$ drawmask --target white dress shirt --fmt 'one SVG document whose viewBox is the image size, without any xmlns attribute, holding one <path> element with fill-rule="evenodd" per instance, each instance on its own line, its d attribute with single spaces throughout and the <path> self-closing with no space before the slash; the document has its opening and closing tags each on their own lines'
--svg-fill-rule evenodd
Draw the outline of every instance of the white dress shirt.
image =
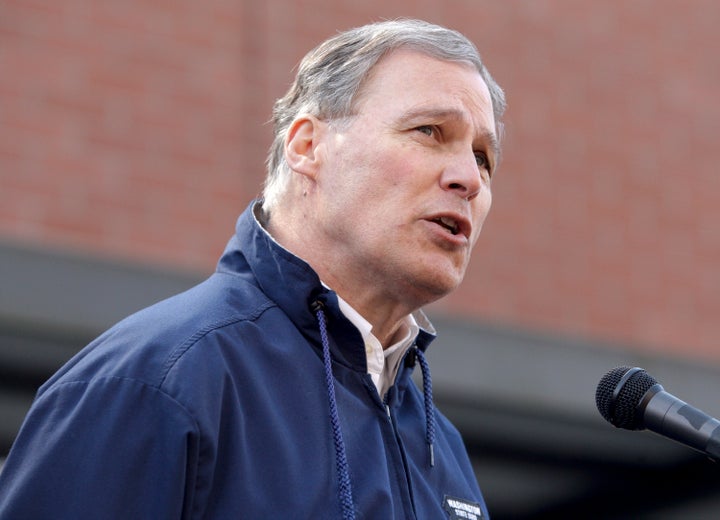
<svg viewBox="0 0 720 520">
<path fill-rule="evenodd" d="M 404 354 L 412 345 L 419 331 L 419 327 L 413 315 L 406 316 L 394 337 L 395 342 L 385 350 L 372 331 L 372 325 L 344 300 L 338 296 L 339 307 L 345 316 L 354 324 L 361 334 L 364 341 L 368 372 L 376 386 L 381 399 L 393 383 L 397 374 L 399 364 Z"/>
</svg>

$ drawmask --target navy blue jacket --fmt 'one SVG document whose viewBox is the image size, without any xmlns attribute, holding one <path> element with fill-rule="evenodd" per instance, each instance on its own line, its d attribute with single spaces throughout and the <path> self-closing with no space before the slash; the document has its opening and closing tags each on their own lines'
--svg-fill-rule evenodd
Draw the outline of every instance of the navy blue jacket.
<svg viewBox="0 0 720 520">
<path fill-rule="evenodd" d="M 418 348 L 424 351 L 433 336 L 423 331 L 402 364 L 395 384 L 382 400 L 367 373 L 364 346 L 360 334 L 340 312 L 335 293 L 324 288 L 313 269 L 274 243 L 257 223 L 250 206 L 238 220 L 237 229 L 213 275 L 200 285 L 128 317 L 91 343 L 40 388 L 0 476 L 0 519 L 272 519 L 276 518 L 319 519 L 340 517 L 336 455 L 330 421 L 319 324 L 313 303 L 322 302 L 331 357 L 338 416 L 346 451 L 355 517 L 367 519 L 446 519 L 448 507 L 471 510 L 476 503 L 485 519 L 487 512 L 460 436 L 453 426 L 435 409 L 434 467 L 429 463 L 423 394 L 410 378 Z"/>
</svg>

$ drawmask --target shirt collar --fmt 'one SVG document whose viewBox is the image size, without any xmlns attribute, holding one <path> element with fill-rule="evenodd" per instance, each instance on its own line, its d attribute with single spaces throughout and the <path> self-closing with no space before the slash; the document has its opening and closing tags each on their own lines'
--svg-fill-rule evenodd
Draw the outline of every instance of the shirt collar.
<svg viewBox="0 0 720 520">
<path fill-rule="evenodd" d="M 401 323 L 396 335 L 397 341 L 384 350 L 378 338 L 372 333 L 372 324 L 365 319 L 351 306 L 338 295 L 338 303 L 341 311 L 347 318 L 360 332 L 364 342 L 367 359 L 367 370 L 382 397 L 395 380 L 400 360 L 412 345 L 419 331 L 419 326 L 415 318 L 412 314 L 406 316 Z"/>
</svg>

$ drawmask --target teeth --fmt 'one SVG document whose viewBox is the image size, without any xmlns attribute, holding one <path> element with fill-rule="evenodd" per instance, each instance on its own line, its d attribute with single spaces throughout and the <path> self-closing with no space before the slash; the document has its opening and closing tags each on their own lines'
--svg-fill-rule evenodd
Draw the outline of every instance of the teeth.
<svg viewBox="0 0 720 520">
<path fill-rule="evenodd" d="M 457 224 L 455 220 L 448 217 L 442 217 L 438 219 L 437 219 L 442 225 L 448 228 L 450 232 L 454 235 L 458 233 L 458 228 Z"/>
</svg>

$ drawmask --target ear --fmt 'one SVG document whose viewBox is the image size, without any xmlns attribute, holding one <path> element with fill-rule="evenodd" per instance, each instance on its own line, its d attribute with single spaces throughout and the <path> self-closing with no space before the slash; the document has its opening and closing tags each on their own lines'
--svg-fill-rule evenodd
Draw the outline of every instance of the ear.
<svg viewBox="0 0 720 520">
<path fill-rule="evenodd" d="M 324 124 L 314 116 L 308 115 L 304 115 L 295 119 L 289 127 L 285 142 L 285 158 L 292 171 L 314 178 L 318 169 L 320 162 L 320 156 L 317 149 L 324 129 Z"/>
</svg>

